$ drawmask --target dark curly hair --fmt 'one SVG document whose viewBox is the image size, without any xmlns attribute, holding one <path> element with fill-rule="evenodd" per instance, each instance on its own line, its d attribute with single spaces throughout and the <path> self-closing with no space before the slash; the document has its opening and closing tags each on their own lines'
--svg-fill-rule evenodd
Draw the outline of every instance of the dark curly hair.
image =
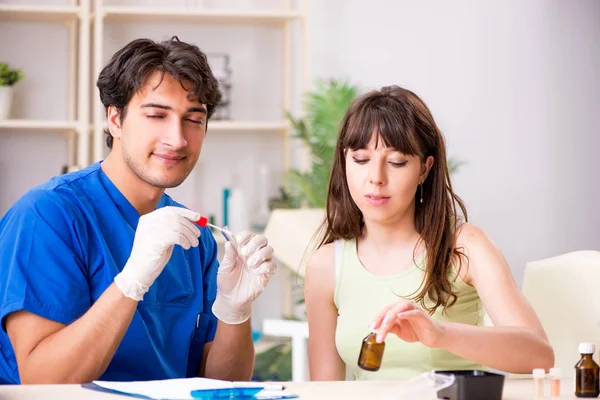
<svg viewBox="0 0 600 400">
<path fill-rule="evenodd" d="M 122 120 L 126 117 L 127 106 L 133 95 L 141 89 L 150 75 L 157 71 L 167 74 L 178 80 L 191 97 L 197 98 L 199 102 L 207 106 L 207 119 L 211 117 L 216 107 L 221 100 L 221 94 L 218 83 L 209 66 L 206 55 L 197 46 L 180 41 L 176 35 L 169 40 L 158 43 L 149 39 L 136 39 L 115 53 L 106 66 L 102 69 L 96 84 L 99 90 L 101 100 L 107 113 L 110 105 L 116 107 Z M 107 146 L 112 149 L 113 138 L 109 131 L 105 130 Z M 184 82 L 192 85 L 189 87 L 184 86 Z"/>
</svg>

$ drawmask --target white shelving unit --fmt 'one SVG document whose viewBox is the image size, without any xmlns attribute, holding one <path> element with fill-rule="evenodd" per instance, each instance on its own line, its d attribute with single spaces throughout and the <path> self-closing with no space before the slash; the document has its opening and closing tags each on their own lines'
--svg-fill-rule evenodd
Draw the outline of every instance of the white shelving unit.
<svg viewBox="0 0 600 400">
<path fill-rule="evenodd" d="M 32 130 L 65 131 L 75 131 L 78 127 L 77 121 L 30 120 L 14 119 L 10 119 L 8 120 L 0 120 L 0 129 L 23 130 Z"/>
<path fill-rule="evenodd" d="M 160 7 L 130 7 L 108 6 L 102 8 L 101 13 L 105 20 L 115 21 L 124 20 L 131 22 L 185 22 L 219 24 L 281 24 L 294 19 L 300 19 L 304 16 L 301 12 L 292 10 L 276 11 L 259 11 L 251 10 L 247 11 L 229 10 L 217 10 L 197 8 L 175 8 L 171 9 Z"/>
<path fill-rule="evenodd" d="M 78 99 L 89 98 L 86 82 L 89 81 L 89 66 L 84 59 L 89 59 L 89 50 L 83 44 L 89 42 L 89 0 L 71 0 L 71 5 L 40 5 L 0 4 L 0 21 L 13 22 L 41 22 L 64 23 L 69 32 L 69 52 L 68 74 L 69 78 L 68 103 L 68 120 L 4 120 L 0 121 L 0 132 L 10 130 L 46 131 L 52 132 L 61 131 L 67 136 L 67 155 L 66 165 L 75 167 L 80 154 L 89 152 L 89 140 L 78 140 L 78 137 L 89 137 L 89 113 L 85 113 Z"/>
<path fill-rule="evenodd" d="M 67 158 L 65 162 L 69 170 L 76 170 L 104 158 L 105 144 L 104 140 L 105 116 L 97 88 L 93 85 L 106 61 L 103 54 L 105 23 L 122 22 L 126 24 L 141 23 L 160 23 L 195 24 L 227 26 L 265 26 L 280 30 L 282 39 L 279 54 L 281 65 L 281 111 L 278 119 L 270 121 L 234 120 L 210 120 L 209 127 L 210 132 L 237 133 L 252 135 L 278 134 L 282 144 L 282 170 L 291 167 L 290 125 L 284 118 L 285 112 L 292 110 L 293 99 L 300 94 L 293 90 L 304 92 L 308 89 L 310 76 L 308 55 L 309 33 L 307 18 L 309 0 L 295 0 L 293 8 L 292 0 L 281 0 L 282 9 L 272 10 L 250 10 L 171 7 L 133 7 L 105 5 L 103 0 L 70 0 L 70 5 L 32 5 L 0 4 L 0 21 L 19 22 L 41 22 L 64 23 L 69 32 L 68 89 L 68 112 L 66 120 L 29 120 L 17 119 L 0 121 L 0 133 L 9 131 L 62 132 L 67 138 Z M 291 285 L 295 275 L 285 268 L 281 268 L 282 302 L 285 315 L 293 308 Z M 298 361 L 305 350 L 305 334 L 303 330 L 299 335 L 294 334 L 294 380 L 301 380 L 299 373 L 305 369 Z M 299 37 L 295 38 L 301 49 L 292 49 L 294 24 L 300 24 Z M 214 234 L 220 247 L 224 244 L 223 236 Z M 271 333 L 283 336 L 288 334 L 275 331 Z"/>
<path fill-rule="evenodd" d="M 0 21 L 33 22 L 63 22 L 72 19 L 78 18 L 81 10 L 81 9 L 78 5 L 66 6 L 36 5 L 4 4 L 0 4 Z"/>
<path fill-rule="evenodd" d="M 282 104 L 281 121 L 209 121 L 210 131 L 233 132 L 246 132 L 253 134 L 278 132 L 282 135 L 284 156 L 283 167 L 288 168 L 291 162 L 289 137 L 289 125 L 284 118 L 284 110 L 291 110 L 293 94 L 292 90 L 293 68 L 291 23 L 300 22 L 302 50 L 299 59 L 301 63 L 300 90 L 304 91 L 308 86 L 308 26 L 307 22 L 308 0 L 298 0 L 298 7 L 292 7 L 292 0 L 282 0 L 286 9 L 270 10 L 240 10 L 176 7 L 146 7 L 104 6 L 103 0 L 71 0 L 71 5 L 40 5 L 0 4 L 0 21 L 23 22 L 48 22 L 65 23 L 69 31 L 69 109 L 67 121 L 38 120 L 10 120 L 0 121 L 0 130 L 26 130 L 64 132 L 68 139 L 68 158 L 66 162 L 70 169 L 82 168 L 104 157 L 104 111 L 96 89 L 91 84 L 98 75 L 105 62 L 103 58 L 103 43 L 104 23 L 115 21 L 168 23 L 166 22 L 230 25 L 250 25 L 278 27 L 282 32 Z"/>
<path fill-rule="evenodd" d="M 281 33 L 281 47 L 276 57 L 280 57 L 281 73 L 281 111 L 277 120 L 269 121 L 235 120 L 210 120 L 209 127 L 210 132 L 239 133 L 257 136 L 276 133 L 281 140 L 283 154 L 282 169 L 291 167 L 290 125 L 284 118 L 285 111 L 291 110 L 294 97 L 300 95 L 293 90 L 305 92 L 309 86 L 309 63 L 308 54 L 309 32 L 307 20 L 309 0 L 281 0 L 281 10 L 250 10 L 177 7 L 139 7 L 105 5 L 103 0 L 70 0 L 70 5 L 40 5 L 0 4 L 0 21 L 64 23 L 69 32 L 68 89 L 68 112 L 66 120 L 29 120 L 17 119 L 0 121 L 0 134 L 11 131 L 64 133 L 67 140 L 67 159 L 65 163 L 69 170 L 76 170 L 104 158 L 105 146 L 104 130 L 105 126 L 105 114 L 94 83 L 106 61 L 103 54 L 105 23 L 122 22 L 127 24 L 140 23 L 172 23 L 210 25 L 217 25 L 221 28 L 229 26 L 263 26 L 278 29 Z M 282 269 L 285 276 L 281 281 L 284 286 L 284 310 L 290 310 L 292 305 L 289 283 L 292 279 L 289 271 Z M 292 37 L 293 24 L 298 24 L 299 37 Z M 302 48 L 292 50 L 293 38 Z M 218 242 L 223 241 L 220 235 L 216 235 Z"/>
</svg>

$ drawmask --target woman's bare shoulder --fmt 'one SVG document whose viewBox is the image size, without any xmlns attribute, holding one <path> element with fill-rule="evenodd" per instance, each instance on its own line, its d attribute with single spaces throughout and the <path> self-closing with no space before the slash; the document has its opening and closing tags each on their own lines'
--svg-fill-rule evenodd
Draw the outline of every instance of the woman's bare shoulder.
<svg viewBox="0 0 600 400">
<path fill-rule="evenodd" d="M 335 261 L 335 243 L 332 242 L 324 245 L 317 249 L 310 257 L 307 264 L 307 269 L 315 272 L 322 273 L 322 271 L 329 271 L 333 270 Z"/>
</svg>

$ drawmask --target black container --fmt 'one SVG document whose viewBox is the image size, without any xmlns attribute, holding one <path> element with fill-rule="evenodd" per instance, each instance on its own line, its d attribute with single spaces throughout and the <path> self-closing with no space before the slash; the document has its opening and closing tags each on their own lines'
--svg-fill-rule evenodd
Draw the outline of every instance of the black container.
<svg viewBox="0 0 600 400">
<path fill-rule="evenodd" d="M 501 400 L 503 391 L 505 376 L 481 370 L 450 370 L 446 371 L 435 371 L 435 373 L 446 374 L 455 376 L 455 382 L 450 386 L 437 392 L 438 399 L 456 400 Z"/>
</svg>

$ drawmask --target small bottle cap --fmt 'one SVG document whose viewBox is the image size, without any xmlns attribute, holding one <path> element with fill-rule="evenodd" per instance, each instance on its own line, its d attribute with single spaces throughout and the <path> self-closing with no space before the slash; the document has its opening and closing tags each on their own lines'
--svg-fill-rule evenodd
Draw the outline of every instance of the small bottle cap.
<svg viewBox="0 0 600 400">
<path fill-rule="evenodd" d="M 199 220 L 195 222 L 200 226 L 203 227 L 206 227 L 208 220 L 205 216 L 201 216 Z"/>
<path fill-rule="evenodd" d="M 593 354 L 595 351 L 595 347 L 594 343 L 588 343 L 584 342 L 579 344 L 579 353 L 582 354 Z"/>
<path fill-rule="evenodd" d="M 544 378 L 545 376 L 545 370 L 541 368 L 540 368 L 533 369 L 533 373 L 532 371 L 533 378 Z"/>
<path fill-rule="evenodd" d="M 551 368 L 549 372 L 552 377 L 560 378 L 562 375 L 562 369 L 560 368 Z"/>
</svg>

